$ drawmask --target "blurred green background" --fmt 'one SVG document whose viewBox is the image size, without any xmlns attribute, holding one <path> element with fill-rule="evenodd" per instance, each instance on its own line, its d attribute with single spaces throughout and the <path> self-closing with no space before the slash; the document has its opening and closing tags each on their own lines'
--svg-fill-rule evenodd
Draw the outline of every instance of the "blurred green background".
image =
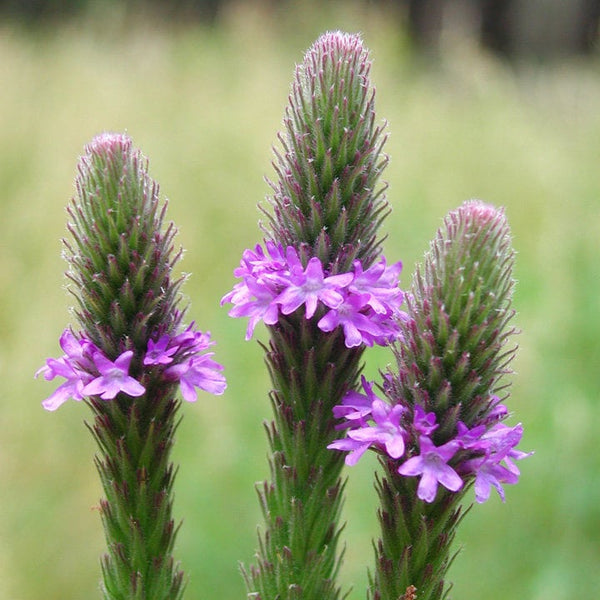
<svg viewBox="0 0 600 600">
<path fill-rule="evenodd" d="M 452 568 L 453 598 L 464 600 L 518 598 L 538 600 L 600 597 L 600 412 L 599 405 L 600 63 L 597 56 L 507 62 L 481 50 L 475 40 L 463 32 L 443 34 L 436 56 L 416 56 L 398 22 L 380 4 L 345 2 L 226 3 L 212 22 L 167 21 L 148 12 L 122 10 L 118 2 L 107 2 L 73 18 L 40 24 L 4 19 L 0 26 L 0 554 L 0 600 L 99 599 L 99 556 L 105 547 L 96 505 L 101 492 L 93 464 L 94 444 L 82 421 L 90 416 L 85 406 L 71 401 L 55 413 L 46 413 L 39 404 L 55 387 L 32 376 L 47 356 L 59 356 L 58 337 L 71 318 L 60 247 L 77 159 L 85 144 L 101 130 L 127 131 L 150 160 L 150 172 L 170 200 L 168 216 L 180 227 L 179 242 L 187 249 L 181 269 L 191 274 L 184 290 L 192 304 L 189 316 L 214 335 L 218 360 L 225 365 L 230 387 L 223 397 L 202 396 L 195 405 L 185 405 L 174 458 L 181 465 L 176 484 L 175 513 L 183 522 L 175 553 L 189 577 L 187 600 L 245 598 L 238 562 L 251 563 L 260 516 L 253 483 L 268 476 L 263 421 L 269 418 L 268 381 L 258 341 L 244 342 L 245 322 L 229 319 L 217 301 L 233 284 L 232 272 L 243 249 L 260 241 L 258 204 L 269 191 L 263 176 L 272 176 L 270 149 L 280 125 L 295 64 L 319 33 L 331 28 L 361 32 L 372 54 L 379 116 L 388 121 L 390 165 L 386 172 L 393 211 L 386 223 L 388 260 L 403 259 L 405 286 L 445 213 L 473 196 L 506 208 L 518 254 L 515 306 L 522 331 L 510 407 L 526 429 L 521 448 L 537 452 L 522 464 L 522 482 L 507 489 L 507 504 L 496 498 L 474 507 L 460 528 L 457 543 L 464 548 Z M 343 586 L 353 586 L 350 599 L 363 598 L 375 526 L 374 460 L 370 456 L 348 472 Z M 372 377 L 392 359 L 386 350 L 368 351 L 366 370 Z"/>
</svg>

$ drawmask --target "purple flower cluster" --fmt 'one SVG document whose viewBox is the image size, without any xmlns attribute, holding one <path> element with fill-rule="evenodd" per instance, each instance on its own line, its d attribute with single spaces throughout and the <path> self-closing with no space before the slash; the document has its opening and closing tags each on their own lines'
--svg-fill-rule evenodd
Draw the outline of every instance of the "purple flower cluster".
<svg viewBox="0 0 600 600">
<path fill-rule="evenodd" d="M 44 366 L 36 372 L 36 377 L 42 373 L 47 381 L 59 376 L 66 380 L 41 404 L 49 411 L 55 410 L 70 398 L 79 401 L 86 397 L 97 396 L 105 400 L 114 399 L 120 392 L 135 397 L 143 395 L 146 390 L 143 384 L 128 373 L 134 353 L 129 349 L 112 361 L 92 342 L 81 335 L 77 336 L 67 328 L 60 337 L 60 345 L 65 354 L 57 359 L 49 358 Z M 226 385 L 225 377 L 219 372 L 224 368 L 211 358 L 212 353 L 203 353 L 213 343 L 209 334 L 194 330 L 193 322 L 185 331 L 173 337 L 164 334 L 157 340 L 150 340 L 142 362 L 148 370 L 159 369 L 165 381 L 179 383 L 183 398 L 191 402 L 197 399 L 196 387 L 217 395 L 224 392 Z"/>
<path fill-rule="evenodd" d="M 432 440 L 432 434 L 439 426 L 434 412 L 427 412 L 418 404 L 412 409 L 401 404 L 391 405 L 378 397 L 373 391 L 372 385 L 363 376 L 362 383 L 364 394 L 350 390 L 343 399 L 343 404 L 334 408 L 334 417 L 346 419 L 339 427 L 348 429 L 347 436 L 330 444 L 327 448 L 349 452 L 345 461 L 347 465 L 354 465 L 369 447 L 399 462 L 397 473 L 406 477 L 421 476 L 416 495 L 422 500 L 431 503 L 435 498 L 439 484 L 453 492 L 459 491 L 468 480 L 474 479 L 475 498 L 480 504 L 489 498 L 492 485 L 497 490 L 502 500 L 505 499 L 502 484 L 516 484 L 520 473 L 514 461 L 531 455 L 515 449 L 521 439 L 523 431 L 521 423 L 511 428 L 499 422 L 508 414 L 505 406 L 497 403 L 484 423 L 478 424 L 470 429 L 459 420 L 454 438 L 437 447 Z"/>
<path fill-rule="evenodd" d="M 305 318 L 311 319 L 321 304 L 326 310 L 316 325 L 324 332 L 330 332 L 339 326 L 343 328 L 346 346 L 350 348 L 364 344 L 368 346 L 375 344 L 385 345 L 400 336 L 399 321 L 405 318 L 405 313 L 399 309 L 405 296 L 398 286 L 398 280 L 402 265 L 400 261 L 388 267 L 384 258 L 364 271 L 360 259 L 353 262 L 353 271 L 334 275 L 328 274 L 318 257 L 311 258 L 304 269 L 295 247 L 284 247 L 267 240 L 265 252 L 260 244 L 254 249 L 245 250 L 239 267 L 234 271 L 234 275 L 242 279 L 222 300 L 221 304 L 230 303 L 234 305 L 228 314 L 233 317 L 249 317 L 246 340 L 252 337 L 256 324 L 261 320 L 268 325 L 274 325 L 278 322 L 279 314 L 288 315 L 305 305 Z"/>
</svg>

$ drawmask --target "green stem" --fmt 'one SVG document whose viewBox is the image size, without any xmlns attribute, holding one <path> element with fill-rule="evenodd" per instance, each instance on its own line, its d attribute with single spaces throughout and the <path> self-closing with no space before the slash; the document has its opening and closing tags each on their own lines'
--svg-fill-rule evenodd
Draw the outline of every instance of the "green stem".
<svg viewBox="0 0 600 600">
<path fill-rule="evenodd" d="M 249 593 L 263 600 L 331 600 L 340 598 L 341 591 L 335 581 L 339 565 L 338 543 L 340 531 L 339 521 L 344 483 L 341 478 L 344 456 L 325 447 L 338 437 L 331 411 L 350 386 L 355 386 L 359 375 L 362 350 L 345 348 L 343 332 L 325 334 L 316 327 L 317 319 L 306 321 L 302 310 L 282 319 L 271 330 L 271 339 L 266 358 L 274 387 L 271 396 L 275 420 L 266 428 L 272 453 L 270 458 L 271 482 L 265 482 L 258 490 L 265 521 L 265 531 L 260 537 L 256 565 L 244 573 Z"/>
<path fill-rule="evenodd" d="M 173 559 L 172 552 L 177 529 L 172 518 L 172 491 L 175 469 L 170 459 L 180 402 L 174 399 L 174 389 L 163 384 L 149 387 L 145 396 L 132 400 L 122 395 L 109 402 L 91 399 L 89 403 L 95 415 L 94 423 L 89 427 L 101 450 L 95 461 L 106 497 L 99 504 L 108 550 L 102 561 L 104 599 L 109 600 L 179 600 L 184 590 L 183 573 Z"/>
<path fill-rule="evenodd" d="M 411 597 L 414 592 L 419 600 L 441 600 L 446 598 L 451 587 L 445 580 L 446 574 L 457 553 L 452 551 L 456 528 L 466 513 L 461 504 L 464 490 L 457 494 L 440 488 L 434 502 L 428 503 L 419 500 L 417 496 L 418 478 L 399 476 L 396 461 L 380 459 L 384 470 L 384 477 L 377 475 L 376 486 L 380 501 L 378 516 L 382 535 L 375 546 L 375 573 L 370 575 L 370 588 L 368 597 L 373 600 L 400 600 Z"/>
</svg>

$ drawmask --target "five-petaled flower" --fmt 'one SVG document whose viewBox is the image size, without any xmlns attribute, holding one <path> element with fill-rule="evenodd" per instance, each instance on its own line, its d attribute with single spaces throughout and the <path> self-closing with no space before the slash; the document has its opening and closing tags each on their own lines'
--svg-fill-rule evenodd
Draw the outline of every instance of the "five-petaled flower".
<svg viewBox="0 0 600 600">
<path fill-rule="evenodd" d="M 212 353 L 194 356 L 183 363 L 171 366 L 164 373 L 166 379 L 171 379 L 175 381 L 179 381 L 181 392 L 184 399 L 189 402 L 193 402 L 197 400 L 197 396 L 196 387 L 216 395 L 222 394 L 226 387 L 226 381 L 224 376 L 219 372 L 223 367 L 210 358 Z"/>
<path fill-rule="evenodd" d="M 420 454 L 410 458 L 398 468 L 398 473 L 407 476 L 422 476 L 417 489 L 417 495 L 420 499 L 430 503 L 434 500 L 437 492 L 438 482 L 449 490 L 455 492 L 463 487 L 463 481 L 456 471 L 447 464 L 460 447 L 460 443 L 454 439 L 438 447 L 434 445 L 430 438 L 422 434 L 419 438 Z"/>
<path fill-rule="evenodd" d="M 100 351 L 96 351 L 92 356 L 94 362 L 100 375 L 91 380 L 82 390 L 82 394 L 86 396 L 98 396 L 105 400 L 114 399 L 118 393 L 122 392 L 134 397 L 140 396 L 145 393 L 145 388 L 134 378 L 129 375 L 129 367 L 134 354 L 133 351 L 125 351 L 113 362 L 106 358 Z"/>
<path fill-rule="evenodd" d="M 169 346 L 171 339 L 167 334 L 163 334 L 156 342 L 151 339 L 148 342 L 148 348 L 143 361 L 143 365 L 163 365 L 171 363 L 173 360 L 173 355 L 178 351 L 178 345 L 173 345 Z"/>
</svg>

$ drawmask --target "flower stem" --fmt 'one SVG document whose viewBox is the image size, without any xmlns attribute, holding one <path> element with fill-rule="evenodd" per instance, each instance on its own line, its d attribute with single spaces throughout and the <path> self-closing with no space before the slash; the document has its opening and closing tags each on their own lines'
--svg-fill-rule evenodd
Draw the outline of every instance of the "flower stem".
<svg viewBox="0 0 600 600">
<path fill-rule="evenodd" d="M 279 598 L 340 599 L 340 591 L 335 581 L 340 559 L 337 552 L 340 529 L 339 522 L 344 484 L 341 479 L 343 456 L 326 450 L 326 445 L 337 437 L 332 411 L 342 392 L 356 383 L 360 368 L 360 351 L 347 349 L 342 332 L 324 334 L 311 322 L 295 315 L 282 319 L 273 329 L 267 354 L 267 360 L 274 388 L 271 394 L 274 420 L 267 429 L 271 454 L 270 458 L 271 482 L 265 482 L 258 490 L 266 526 L 257 556 L 258 564 L 244 573 L 248 588 L 265 600 Z"/>
<path fill-rule="evenodd" d="M 416 590 L 419 600 L 439 600 L 446 598 L 451 586 L 445 582 L 446 573 L 456 555 L 451 551 L 456 529 L 466 512 L 460 503 L 463 495 L 440 489 L 433 503 L 427 503 L 417 498 L 417 481 L 413 478 L 407 478 L 397 474 L 397 462 L 380 458 L 384 476 L 377 475 L 375 485 L 380 501 L 378 512 L 381 535 L 375 546 L 375 564 L 374 573 L 370 575 L 370 587 L 368 597 L 373 600 L 396 600 L 404 597 L 412 585 Z"/>
<path fill-rule="evenodd" d="M 163 386 L 148 386 L 146 394 L 132 403 L 128 400 L 112 402 L 91 399 L 89 403 L 95 415 L 94 423 L 89 427 L 100 449 L 96 462 L 105 496 L 99 505 L 109 553 L 102 560 L 105 599 L 110 600 L 150 599 L 175 600 L 182 597 L 184 584 L 183 573 L 173 559 L 172 552 L 177 531 L 172 516 L 172 491 L 175 469 L 170 459 L 174 435 L 178 422 L 177 414 L 180 404 L 174 397 L 174 390 L 165 390 Z"/>
</svg>

